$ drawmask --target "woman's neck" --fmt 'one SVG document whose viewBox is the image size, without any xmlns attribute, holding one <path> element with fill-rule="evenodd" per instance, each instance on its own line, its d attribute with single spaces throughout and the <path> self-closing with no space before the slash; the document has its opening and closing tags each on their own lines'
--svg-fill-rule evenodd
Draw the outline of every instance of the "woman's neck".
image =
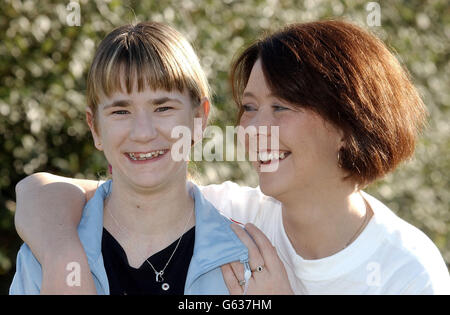
<svg viewBox="0 0 450 315">
<path fill-rule="evenodd" d="M 284 228 L 288 237 L 297 253 L 305 259 L 318 259 L 330 256 L 342 250 L 356 239 L 370 219 L 371 210 L 366 211 L 364 200 L 359 192 L 349 183 L 341 182 L 328 185 L 321 184 L 320 188 L 316 187 L 311 189 L 295 190 L 295 194 L 287 194 L 278 199 L 283 203 L 282 215 Z"/>
</svg>

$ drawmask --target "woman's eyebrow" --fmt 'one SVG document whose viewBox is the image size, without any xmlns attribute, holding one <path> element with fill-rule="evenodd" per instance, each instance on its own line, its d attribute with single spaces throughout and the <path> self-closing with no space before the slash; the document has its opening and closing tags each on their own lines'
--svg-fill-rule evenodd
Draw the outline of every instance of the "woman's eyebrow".
<svg viewBox="0 0 450 315">
<path fill-rule="evenodd" d="M 244 92 L 243 95 L 243 97 L 249 97 L 256 98 L 254 94 L 250 92 Z"/>
<path fill-rule="evenodd" d="M 258 97 L 254 94 L 252 92 L 246 91 L 248 92 L 244 92 L 242 97 L 250 97 L 256 99 L 258 99 Z M 276 99 L 277 95 L 272 92 L 269 93 L 264 96 L 267 97 L 275 97 Z"/>
</svg>

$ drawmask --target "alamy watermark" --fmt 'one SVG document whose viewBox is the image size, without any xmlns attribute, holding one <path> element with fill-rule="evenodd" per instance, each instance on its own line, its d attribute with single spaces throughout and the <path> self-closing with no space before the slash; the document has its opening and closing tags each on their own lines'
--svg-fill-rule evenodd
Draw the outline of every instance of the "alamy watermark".
<svg viewBox="0 0 450 315">
<path fill-rule="evenodd" d="M 260 172 L 275 172 L 278 168 L 280 156 L 279 149 L 279 126 L 270 126 L 270 134 L 267 126 L 249 126 L 245 128 L 241 126 L 226 126 L 225 133 L 225 137 L 222 129 L 216 126 L 208 126 L 202 132 L 202 119 L 195 117 L 194 124 L 194 134 L 192 135 L 191 129 L 185 126 L 177 126 L 172 129 L 171 137 L 178 140 L 172 145 L 171 152 L 171 156 L 173 160 L 178 162 L 182 160 L 189 161 L 191 156 L 192 140 L 197 144 L 194 146 L 193 161 L 247 161 L 245 148 L 246 138 L 248 136 L 248 160 L 253 162 L 263 159 L 267 162 L 260 165 Z M 213 139 L 203 146 L 203 137 Z M 237 135 L 237 145 L 235 145 L 235 135 Z M 226 151 L 224 155 L 223 149 L 225 145 Z M 267 142 L 270 137 L 270 144 Z"/>
<path fill-rule="evenodd" d="M 67 4 L 66 9 L 69 12 L 66 17 L 66 22 L 68 26 L 80 26 L 81 24 L 81 8 L 79 3 L 75 1 L 71 1 L 71 2 Z"/>
<path fill-rule="evenodd" d="M 368 2 L 366 6 L 366 11 L 370 12 L 367 16 L 366 21 L 367 25 L 371 27 L 377 26 L 381 26 L 381 8 L 379 3 L 377 2 Z"/>
<path fill-rule="evenodd" d="M 381 285 L 381 267 L 380 263 L 376 262 L 371 262 L 367 264 L 366 269 L 368 272 L 366 280 L 366 284 L 369 286 L 373 286 L 380 287 Z"/>
<path fill-rule="evenodd" d="M 66 267 L 66 271 L 70 271 L 66 277 L 66 282 L 67 286 L 72 287 L 80 287 L 81 285 L 81 268 L 79 263 L 77 262 L 69 262 Z"/>
</svg>

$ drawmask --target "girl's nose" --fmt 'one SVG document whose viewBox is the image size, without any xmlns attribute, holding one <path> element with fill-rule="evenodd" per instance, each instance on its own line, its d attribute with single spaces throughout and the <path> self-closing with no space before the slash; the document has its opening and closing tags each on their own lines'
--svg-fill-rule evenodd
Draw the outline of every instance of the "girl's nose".
<svg viewBox="0 0 450 315">
<path fill-rule="evenodd" d="M 131 140 L 138 142 L 147 142 L 157 137 L 157 132 L 155 124 L 151 114 L 144 112 L 138 113 L 133 121 L 133 124 L 130 136 Z"/>
</svg>

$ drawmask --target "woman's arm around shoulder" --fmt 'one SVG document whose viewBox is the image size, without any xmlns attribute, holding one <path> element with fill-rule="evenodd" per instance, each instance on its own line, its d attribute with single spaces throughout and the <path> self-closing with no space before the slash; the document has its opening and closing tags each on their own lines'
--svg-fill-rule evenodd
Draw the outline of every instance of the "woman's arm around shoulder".
<svg viewBox="0 0 450 315">
<path fill-rule="evenodd" d="M 67 178 L 46 173 L 36 173 L 25 178 L 16 185 L 16 204 L 15 223 L 18 234 L 27 244 L 37 259 L 42 264 L 43 277 L 41 293 L 59 294 L 70 293 L 95 293 L 95 288 L 85 254 L 77 233 L 77 227 L 80 221 L 83 208 L 87 200 L 93 196 L 98 185 L 97 181 L 84 180 Z M 73 261 L 79 262 L 82 272 L 81 276 L 86 280 L 83 287 L 67 287 L 65 280 L 67 273 L 66 266 Z"/>
</svg>

